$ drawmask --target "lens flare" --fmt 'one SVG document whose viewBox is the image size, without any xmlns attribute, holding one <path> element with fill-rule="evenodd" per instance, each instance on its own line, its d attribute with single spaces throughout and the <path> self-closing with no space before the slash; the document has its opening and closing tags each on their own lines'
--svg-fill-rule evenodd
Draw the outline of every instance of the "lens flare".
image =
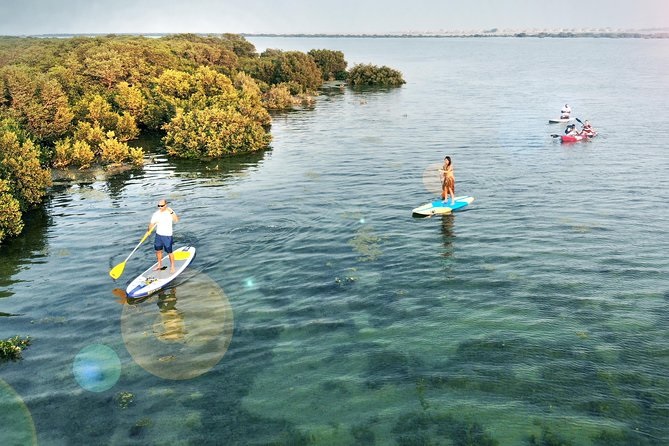
<svg viewBox="0 0 669 446">
<path fill-rule="evenodd" d="M 439 173 L 439 169 L 442 167 L 442 163 L 433 163 L 426 167 L 424 171 L 422 176 L 423 184 L 426 190 L 431 193 L 437 195 L 441 194 L 441 181 Z"/>
<path fill-rule="evenodd" d="M 93 392 L 102 392 L 108 390 L 116 384 L 120 376 L 121 370 L 121 363 L 119 358 L 115 351 L 106 345 L 100 344 L 94 344 L 86 347 L 79 352 L 75 357 L 73 365 L 73 370 L 74 376 L 79 385 L 86 390 Z"/>
<path fill-rule="evenodd" d="M 225 294 L 218 284 L 203 273 L 197 273 L 182 284 L 154 295 L 136 304 L 124 305 L 121 320 L 122 335 L 127 349 L 135 362 L 149 373 L 165 379 L 180 380 L 192 379 L 207 372 L 222 359 L 231 341 L 233 329 L 233 312 Z"/>
<path fill-rule="evenodd" d="M 0 379 L 0 437 L 2 445 L 37 445 L 37 439 L 35 427 L 32 417 L 21 397 L 6 383 Z"/>
</svg>

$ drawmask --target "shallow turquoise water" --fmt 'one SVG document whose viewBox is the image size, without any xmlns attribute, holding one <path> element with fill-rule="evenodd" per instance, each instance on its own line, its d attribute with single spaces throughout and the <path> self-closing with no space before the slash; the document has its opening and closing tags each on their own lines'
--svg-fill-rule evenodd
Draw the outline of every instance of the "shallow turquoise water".
<svg viewBox="0 0 669 446">
<path fill-rule="evenodd" d="M 326 91 L 312 109 L 273 117 L 273 150 L 253 157 L 202 164 L 171 161 L 155 153 L 143 170 L 55 186 L 45 212 L 33 214 L 25 236 L 1 248 L 0 309 L 0 337 L 29 334 L 34 340 L 21 362 L 0 365 L 1 401 L 10 411 L 1 429 L 30 441 L 32 424 L 39 444 L 413 444 L 495 440 L 504 446 L 557 437 L 576 445 L 669 444 L 668 307 L 667 265 L 668 175 L 666 102 L 669 83 L 669 41 L 604 39 L 253 39 L 257 49 L 341 49 L 349 62 L 388 65 L 403 72 L 407 85 L 388 92 Z M 120 305 L 113 288 L 122 287 L 154 258 L 148 242 L 132 257 L 117 284 L 106 274 L 139 242 L 157 200 L 166 196 L 181 217 L 175 241 L 196 244 L 199 253 L 191 269 L 174 290 L 133 305 Z M 411 209 L 435 197 L 433 169 L 447 153 L 454 159 L 458 193 L 477 197 L 468 210 L 446 218 L 413 219 Z M 98 343 L 117 353 L 121 369 L 117 383 L 102 392 L 89 391 L 75 379 L 75 357 Z M 580 119 L 590 119 L 601 135 L 591 142 L 563 146 L 550 137 L 563 127 L 546 124 L 567 101 Z M 105 382 L 119 371 L 86 369 L 87 377 Z"/>
</svg>

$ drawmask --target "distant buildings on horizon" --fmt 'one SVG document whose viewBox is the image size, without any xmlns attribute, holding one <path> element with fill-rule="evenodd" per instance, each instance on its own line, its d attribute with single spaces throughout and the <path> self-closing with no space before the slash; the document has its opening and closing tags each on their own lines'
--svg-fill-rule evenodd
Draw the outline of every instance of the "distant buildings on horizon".
<svg viewBox="0 0 669 446">
<path fill-rule="evenodd" d="M 669 38 L 669 28 L 625 29 L 601 28 L 573 28 L 541 29 L 537 28 L 527 29 L 508 29 L 491 28 L 476 30 L 448 30 L 426 31 L 403 31 L 383 33 L 243 33 L 229 33 L 225 32 L 209 33 L 192 33 L 205 36 L 228 34 L 236 34 L 244 36 L 295 37 L 555 37 L 559 38 L 572 37 L 638 38 Z M 37 34 L 23 35 L 14 37 L 39 37 L 43 38 L 54 37 L 94 36 L 117 35 L 138 35 L 150 37 L 157 37 L 176 34 L 187 34 L 185 33 L 137 33 L 69 33 Z"/>
<path fill-rule="evenodd" d="M 669 28 L 627 29 L 599 28 L 575 28 L 541 29 L 536 28 L 528 29 L 508 29 L 491 28 L 476 30 L 449 30 L 427 31 L 406 31 L 382 33 L 239 33 L 245 36 L 275 36 L 306 37 L 608 37 L 631 38 L 669 38 Z"/>
</svg>

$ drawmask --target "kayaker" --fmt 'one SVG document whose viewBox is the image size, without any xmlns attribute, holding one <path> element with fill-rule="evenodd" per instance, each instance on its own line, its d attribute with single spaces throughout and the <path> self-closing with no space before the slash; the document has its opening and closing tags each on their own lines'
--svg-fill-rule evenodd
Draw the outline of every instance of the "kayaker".
<svg viewBox="0 0 669 446">
<path fill-rule="evenodd" d="M 571 110 L 570 106 L 567 104 L 565 104 L 561 111 L 560 119 L 566 119 L 570 118 Z"/>
<path fill-rule="evenodd" d="M 455 201 L 455 180 L 453 167 L 450 155 L 444 158 L 444 163 L 441 169 L 439 169 L 442 185 L 442 192 L 441 196 L 442 200 L 447 201 L 450 194 L 451 198 L 451 202 L 454 203 Z"/>
<path fill-rule="evenodd" d="M 592 137 L 596 135 L 596 132 L 588 120 L 585 120 L 583 124 L 583 128 L 581 129 L 581 133 L 588 137 Z"/>
<path fill-rule="evenodd" d="M 569 124 L 565 129 L 565 135 L 569 135 L 573 136 L 580 135 L 581 132 L 576 129 L 576 125 L 574 124 Z"/>
</svg>

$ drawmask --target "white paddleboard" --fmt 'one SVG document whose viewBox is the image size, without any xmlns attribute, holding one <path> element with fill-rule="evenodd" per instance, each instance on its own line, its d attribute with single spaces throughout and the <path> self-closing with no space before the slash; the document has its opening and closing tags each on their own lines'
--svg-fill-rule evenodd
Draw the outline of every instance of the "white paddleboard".
<svg viewBox="0 0 669 446">
<path fill-rule="evenodd" d="M 556 119 L 549 119 L 548 122 L 549 123 L 553 124 L 558 123 L 566 123 L 572 120 L 574 118 L 558 118 Z"/>
<path fill-rule="evenodd" d="M 175 260 L 175 272 L 170 274 L 170 262 L 168 257 L 164 252 L 162 262 L 163 268 L 160 270 L 155 270 L 158 264 L 157 262 L 132 281 L 127 287 L 126 292 L 128 298 L 135 298 L 147 296 L 158 291 L 166 286 L 185 270 L 195 257 L 195 247 L 189 246 L 185 246 L 174 250 Z"/>
<path fill-rule="evenodd" d="M 416 208 L 412 212 L 413 214 L 425 216 L 450 214 L 452 212 L 460 210 L 467 206 L 474 201 L 474 197 L 468 196 L 460 196 L 455 198 L 455 202 L 440 200 L 436 200 Z"/>
</svg>

